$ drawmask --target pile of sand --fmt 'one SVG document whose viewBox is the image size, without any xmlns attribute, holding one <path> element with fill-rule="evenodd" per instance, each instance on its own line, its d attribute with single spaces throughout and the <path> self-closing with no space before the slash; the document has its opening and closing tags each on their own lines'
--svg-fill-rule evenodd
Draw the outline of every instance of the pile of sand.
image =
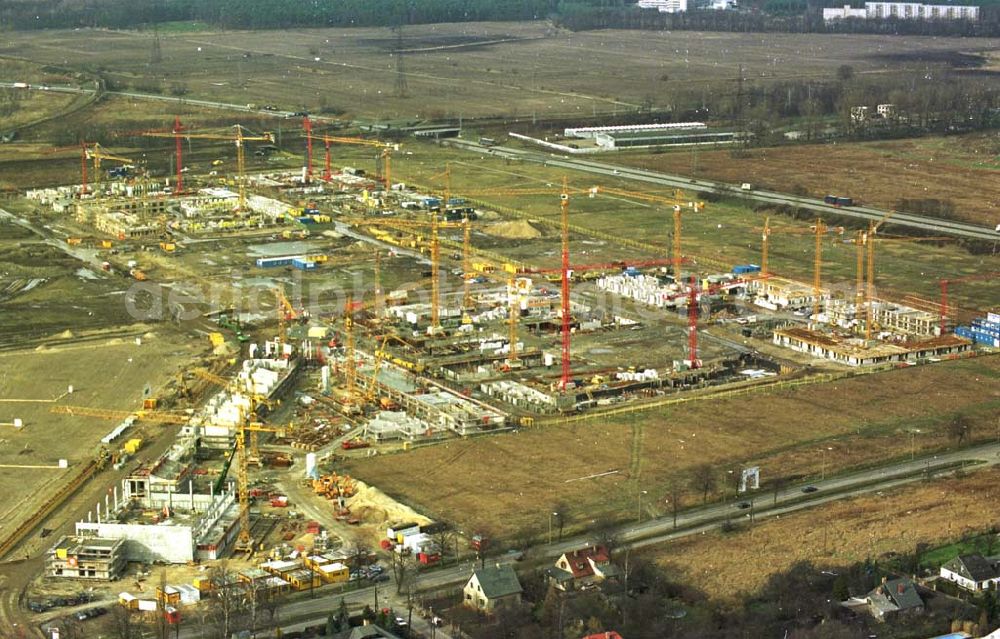
<svg viewBox="0 0 1000 639">
<path fill-rule="evenodd" d="M 410 507 L 396 501 L 379 490 L 360 481 L 355 480 L 356 484 L 356 494 L 350 499 L 348 504 L 352 514 L 367 523 L 374 523 L 378 525 L 395 522 L 410 521 L 420 524 L 429 523 L 429 519 L 415 511 Z"/>
<path fill-rule="evenodd" d="M 507 239 L 535 239 L 541 237 L 542 233 L 530 223 L 523 220 L 496 223 L 488 226 L 483 229 L 486 234 Z"/>
</svg>

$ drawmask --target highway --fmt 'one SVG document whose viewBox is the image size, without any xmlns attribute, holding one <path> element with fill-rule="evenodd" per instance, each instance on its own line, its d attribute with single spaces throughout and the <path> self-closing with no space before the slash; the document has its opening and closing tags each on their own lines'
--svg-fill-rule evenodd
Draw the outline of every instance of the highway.
<svg viewBox="0 0 1000 639">
<path fill-rule="evenodd" d="M 250 112 L 263 116 L 271 116 L 277 118 L 289 118 L 294 117 L 294 112 L 290 111 L 250 108 L 247 103 L 237 104 L 190 98 L 182 96 L 163 95 L 124 91 L 115 91 L 105 90 L 102 95 L 111 95 L 143 100 L 148 100 L 193 105 L 206 108 L 236 111 Z M 43 91 L 58 93 L 85 94 L 95 94 L 97 89 L 66 85 L 31 85 L 23 88 L 22 83 L 7 81 L 0 81 L 0 88 L 19 88 L 23 90 Z M 334 122 L 338 119 L 310 114 L 310 118 L 315 122 Z"/>
<path fill-rule="evenodd" d="M 667 187 L 735 195 L 758 202 L 792 206 L 814 211 L 818 214 L 834 214 L 872 221 L 882 220 L 890 212 L 864 206 L 840 207 L 827 204 L 821 200 L 764 190 L 742 191 L 739 185 L 690 178 L 592 160 L 561 156 L 546 152 L 508 147 L 485 147 L 474 141 L 453 139 L 448 142 L 455 147 L 480 153 L 613 177 L 629 179 Z M 997 229 L 961 222 L 940 219 L 898 211 L 892 214 L 891 223 L 936 234 L 943 234 L 970 239 L 993 241 L 1000 240 L 1000 233 Z M 105 91 L 105 95 L 115 95 L 129 98 L 188 104 L 208 108 L 249 112 L 280 118 L 295 117 L 292 111 L 252 109 L 246 104 L 237 104 L 175 96 L 119 91 Z M 65 85 L 32 85 L 28 90 L 40 90 L 65 93 L 93 93 L 97 90 Z M 21 83 L 0 80 L 0 87 L 17 88 Z M 319 116 L 309 116 L 316 122 L 338 120 Z"/>
<path fill-rule="evenodd" d="M 762 491 L 732 500 L 678 512 L 676 528 L 671 515 L 619 526 L 602 534 L 586 534 L 534 546 L 525 553 L 526 561 L 543 562 L 575 549 L 598 543 L 604 535 L 616 539 L 619 547 L 642 548 L 705 532 L 730 521 L 749 521 L 752 511 L 754 521 L 781 516 L 809 508 L 820 508 L 833 501 L 887 490 L 947 473 L 959 467 L 980 467 L 1000 465 L 1000 442 L 901 461 L 885 466 L 832 477 L 807 484 L 817 490 L 804 493 L 805 484 L 790 486 L 778 491 Z M 313 598 L 289 602 L 280 609 L 285 631 L 324 621 L 328 613 L 337 609 L 342 595 L 353 611 L 375 603 L 376 587 L 367 587 L 343 595 L 321 591 Z M 466 562 L 421 573 L 414 580 L 415 591 L 424 592 L 461 585 L 471 574 L 475 562 Z M 393 582 L 389 581 L 377 587 L 379 606 L 392 606 L 404 618 L 405 600 L 396 596 Z M 202 637 L 202 628 L 182 628 L 180 637 L 190 639 Z M 515 559 L 509 555 L 486 558 L 491 563 L 514 563 Z M 414 628 L 419 631 L 426 622 L 414 616 Z M 751 508 L 739 508 L 740 501 L 751 504 Z M 441 629 L 436 629 L 437 637 L 448 637 Z"/>
<path fill-rule="evenodd" d="M 551 167 L 558 167 L 610 177 L 629 179 L 652 184 L 691 191 L 704 191 L 734 195 L 762 203 L 784 204 L 814 211 L 818 214 L 832 214 L 874 221 L 882 220 L 889 212 L 865 206 L 839 207 L 827 204 L 820 200 L 764 190 L 742 191 L 739 185 L 689 178 L 591 160 L 561 156 L 546 152 L 497 146 L 485 147 L 473 141 L 453 139 L 448 142 L 455 147 L 500 157 L 538 163 Z M 1000 240 L 1000 232 L 990 228 L 967 223 L 944 220 L 897 211 L 891 216 L 891 224 L 917 229 L 937 234 L 942 234 L 971 239 L 994 241 Z"/>
</svg>

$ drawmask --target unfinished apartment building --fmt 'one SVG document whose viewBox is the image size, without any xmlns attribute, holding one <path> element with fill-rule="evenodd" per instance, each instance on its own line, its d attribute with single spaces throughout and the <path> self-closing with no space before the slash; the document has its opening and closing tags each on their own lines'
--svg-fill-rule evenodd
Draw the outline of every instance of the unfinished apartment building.
<svg viewBox="0 0 1000 639">
<path fill-rule="evenodd" d="M 47 551 L 45 575 L 52 577 L 101 580 L 117 580 L 126 568 L 125 540 L 121 539 L 108 539 L 68 536 L 63 536 Z"/>
</svg>

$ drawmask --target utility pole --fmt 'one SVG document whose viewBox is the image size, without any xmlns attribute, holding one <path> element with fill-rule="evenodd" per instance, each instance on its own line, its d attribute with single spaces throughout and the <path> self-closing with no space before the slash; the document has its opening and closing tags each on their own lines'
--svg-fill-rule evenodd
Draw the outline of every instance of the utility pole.
<svg viewBox="0 0 1000 639">
<path fill-rule="evenodd" d="M 392 28 L 396 36 L 394 52 L 396 73 L 395 82 L 395 92 L 397 97 L 403 98 L 408 97 L 408 88 L 405 68 L 403 44 L 402 39 L 402 23 Z"/>
</svg>

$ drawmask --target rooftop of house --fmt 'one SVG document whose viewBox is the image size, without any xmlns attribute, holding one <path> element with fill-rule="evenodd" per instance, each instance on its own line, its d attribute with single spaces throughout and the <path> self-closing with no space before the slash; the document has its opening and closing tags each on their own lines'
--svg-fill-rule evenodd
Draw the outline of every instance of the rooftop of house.
<svg viewBox="0 0 1000 639">
<path fill-rule="evenodd" d="M 574 578 L 586 577 L 594 574 L 594 565 L 600 565 L 609 563 L 610 557 L 607 547 L 602 545 L 596 545 L 566 553 L 557 560 L 556 566 L 560 569 L 570 572 Z M 562 565 L 565 560 L 566 565 Z"/>
<path fill-rule="evenodd" d="M 991 562 L 979 554 L 969 554 L 965 555 L 961 555 L 945 563 L 942 567 L 950 571 L 977 582 L 985 581 L 996 578 L 1000 575 L 997 564 Z"/>
<path fill-rule="evenodd" d="M 886 580 L 867 595 L 871 603 L 882 612 L 890 612 L 924 607 L 923 601 L 920 597 L 913 582 L 906 578 Z"/>
<path fill-rule="evenodd" d="M 487 598 L 494 599 L 522 592 L 522 587 L 515 572 L 511 566 L 498 564 L 491 566 L 485 566 L 474 571 L 474 576 L 478 581 L 483 593 Z"/>
</svg>

